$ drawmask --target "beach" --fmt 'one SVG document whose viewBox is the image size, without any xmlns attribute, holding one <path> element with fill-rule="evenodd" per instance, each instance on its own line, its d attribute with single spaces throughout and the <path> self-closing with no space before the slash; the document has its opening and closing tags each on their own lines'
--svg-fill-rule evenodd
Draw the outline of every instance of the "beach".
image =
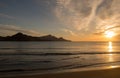
<svg viewBox="0 0 120 78">
<path fill-rule="evenodd" d="M 5 77 L 6 78 L 120 78 L 120 68 L 112 68 L 110 69 L 106 69 L 96 70 L 82 71 L 67 72 L 61 73 L 46 74 L 45 74 L 37 75 L 39 74 L 35 75 L 25 75 L 19 76 Z"/>
<path fill-rule="evenodd" d="M 0 78 L 120 78 L 120 7 L 120 0 L 0 0 L 0 58 Z"/>
</svg>

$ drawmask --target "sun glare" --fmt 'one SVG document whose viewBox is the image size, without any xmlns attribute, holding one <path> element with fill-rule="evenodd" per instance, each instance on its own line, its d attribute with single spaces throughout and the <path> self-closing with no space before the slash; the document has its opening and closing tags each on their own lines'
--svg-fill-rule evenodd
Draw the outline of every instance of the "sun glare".
<svg viewBox="0 0 120 78">
<path fill-rule="evenodd" d="M 105 35 L 107 38 L 111 38 L 116 35 L 115 34 L 113 31 L 112 31 L 107 31 L 106 30 Z"/>
</svg>

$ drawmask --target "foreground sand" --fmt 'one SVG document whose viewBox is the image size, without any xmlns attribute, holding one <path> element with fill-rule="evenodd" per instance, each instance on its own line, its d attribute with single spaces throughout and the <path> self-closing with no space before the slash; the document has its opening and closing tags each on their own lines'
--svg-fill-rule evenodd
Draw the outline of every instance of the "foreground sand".
<svg viewBox="0 0 120 78">
<path fill-rule="evenodd" d="M 38 75 L 34 75 L 24 76 L 26 75 L 23 76 L 9 77 L 6 78 L 120 78 L 120 68 L 112 68 L 110 69 L 106 69 L 98 70 L 88 71 L 84 71 L 70 72 L 60 73 L 52 74 Z"/>
</svg>

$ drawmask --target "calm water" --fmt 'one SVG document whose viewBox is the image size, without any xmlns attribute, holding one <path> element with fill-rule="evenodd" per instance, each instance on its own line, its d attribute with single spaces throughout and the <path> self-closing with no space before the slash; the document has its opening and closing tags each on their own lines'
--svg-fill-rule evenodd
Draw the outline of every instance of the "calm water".
<svg viewBox="0 0 120 78">
<path fill-rule="evenodd" d="M 100 67 L 105 67 L 103 66 L 109 67 L 113 67 L 120 66 L 120 42 L 0 42 L 0 74 L 1 76 L 18 74 L 41 73 L 46 73 L 60 71 L 68 70 L 68 71 L 72 69 L 79 69 L 79 70 L 91 68 Z"/>
</svg>

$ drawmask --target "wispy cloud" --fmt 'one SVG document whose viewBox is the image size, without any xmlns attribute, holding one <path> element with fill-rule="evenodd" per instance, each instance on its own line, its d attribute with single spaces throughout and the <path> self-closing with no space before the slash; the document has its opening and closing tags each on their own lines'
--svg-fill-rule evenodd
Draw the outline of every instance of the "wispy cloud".
<svg viewBox="0 0 120 78">
<path fill-rule="evenodd" d="M 120 28 L 120 26 L 110 26 L 106 28 L 99 30 L 101 29 L 97 30 L 98 31 L 92 34 L 97 35 L 101 35 L 105 34 L 106 31 L 113 31 L 117 34 L 115 35 L 119 35 L 120 33 L 119 34 Z"/>
<path fill-rule="evenodd" d="M 76 33 L 70 30 L 66 29 L 62 29 L 63 31 L 73 36 L 78 36 Z"/>
<path fill-rule="evenodd" d="M 39 36 L 41 35 L 41 33 L 33 30 L 22 28 L 18 26 L 12 25 L 6 25 L 0 24 L 0 32 L 5 34 L 8 35 L 13 34 L 18 32 L 22 32 L 28 34 L 28 35 Z M 1 33 L 1 35 L 2 35 L 2 34 Z"/>
<path fill-rule="evenodd" d="M 92 34 L 93 33 L 106 31 L 106 29 L 108 29 L 112 27 L 112 30 L 114 27 L 114 31 L 115 31 L 119 30 L 115 27 L 120 25 L 120 10 L 119 6 L 120 8 L 119 2 L 120 4 L 120 0 L 57 0 L 57 5 L 55 9 L 54 10 L 55 13 L 59 20 L 63 22 L 67 27 L 72 29 L 76 29 L 76 31 L 82 31 L 87 32 Z M 118 31 L 117 33 L 119 33 Z"/>
<path fill-rule="evenodd" d="M 0 17 L 11 19 L 17 19 L 13 16 L 12 16 L 2 13 L 0 13 Z"/>
</svg>

